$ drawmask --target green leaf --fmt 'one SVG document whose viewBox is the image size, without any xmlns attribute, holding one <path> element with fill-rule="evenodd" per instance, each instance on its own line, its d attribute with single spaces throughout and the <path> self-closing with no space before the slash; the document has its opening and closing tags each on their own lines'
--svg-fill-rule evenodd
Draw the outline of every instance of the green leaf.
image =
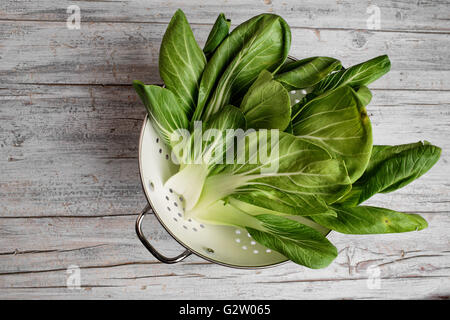
<svg viewBox="0 0 450 320">
<path fill-rule="evenodd" d="M 372 234 L 397 233 L 421 230 L 428 226 L 427 222 L 419 215 L 402 213 L 383 208 L 366 206 L 350 207 L 345 207 L 336 205 L 332 208 L 337 212 L 337 217 L 329 216 L 310 216 L 314 221 L 323 226 L 341 233 L 350 234 Z"/>
<path fill-rule="evenodd" d="M 183 108 L 180 106 L 179 101 L 172 92 L 168 89 L 153 85 L 146 85 L 139 81 L 133 81 L 133 86 L 146 107 L 149 115 L 149 118 L 159 135 L 167 144 L 171 145 L 172 134 L 179 129 L 184 129 L 188 128 L 189 122 Z"/>
<path fill-rule="evenodd" d="M 324 94 L 308 102 L 293 118 L 293 131 L 295 135 L 320 146 L 327 150 L 334 158 L 343 160 L 347 168 L 350 178 L 352 182 L 356 181 L 363 173 L 368 163 L 372 147 L 372 131 L 370 121 L 362 104 L 354 90 L 348 86 L 344 86 Z"/>
<path fill-rule="evenodd" d="M 160 75 L 166 87 L 174 93 L 179 98 L 181 106 L 189 118 L 195 109 L 198 95 L 198 88 L 201 76 L 206 64 L 206 59 L 203 52 L 198 45 L 184 13 L 180 9 L 176 11 L 169 24 L 162 40 L 159 57 L 159 69 Z"/>
<path fill-rule="evenodd" d="M 291 111 L 291 123 L 292 125 L 292 121 L 298 114 L 303 108 L 306 104 L 318 96 L 319 95 L 317 95 L 313 93 L 307 93 L 301 100 L 293 105 L 292 104 Z"/>
<path fill-rule="evenodd" d="M 314 229 L 315 228 L 290 219 L 270 214 L 260 214 L 256 211 L 251 214 L 246 213 L 222 201 L 216 201 L 198 216 L 197 220 L 204 223 L 213 224 L 234 226 L 246 228 L 250 235 L 260 244 L 280 253 L 296 263 L 312 268 L 323 268 L 330 264 L 337 255 L 337 250 L 324 236 L 321 232 Z M 325 230 L 321 227 L 311 221 L 305 220 L 312 226 L 317 226 L 321 231 Z"/>
<path fill-rule="evenodd" d="M 248 127 L 255 129 L 265 128 L 266 129 L 277 129 L 284 131 L 289 124 L 291 111 L 289 93 L 280 83 L 274 80 L 271 73 L 265 70 L 263 70 L 245 95 L 240 106 L 246 118 Z"/>
<path fill-rule="evenodd" d="M 225 18 L 225 14 L 221 13 L 216 20 L 210 33 L 205 44 L 203 51 L 208 59 L 209 59 L 217 48 L 228 35 L 231 22 L 231 20 Z"/>
<path fill-rule="evenodd" d="M 196 127 L 186 143 L 181 143 L 173 147 L 173 151 L 181 165 L 181 170 L 176 174 L 169 178 L 165 185 L 167 188 L 172 189 L 179 194 L 184 196 L 186 210 L 192 208 L 196 203 L 201 194 L 205 180 L 213 167 L 218 163 L 223 163 L 223 159 L 226 154 L 227 149 L 234 137 L 227 134 L 228 130 L 232 129 L 245 128 L 245 118 L 240 109 L 230 105 L 224 108 L 222 112 L 214 115 L 208 123 L 199 128 L 205 130 L 196 135 Z"/>
<path fill-rule="evenodd" d="M 285 192 L 269 187 L 262 185 L 254 185 L 245 189 L 247 191 L 238 191 L 227 198 L 227 202 L 245 212 L 249 211 L 253 206 L 257 207 L 261 210 L 265 209 L 273 214 L 284 215 L 309 216 L 318 214 L 325 215 L 337 215 L 334 211 L 329 208 L 323 199 L 316 195 L 300 195 L 289 192 Z"/>
<path fill-rule="evenodd" d="M 224 154 L 227 150 L 226 147 L 231 145 L 231 141 L 235 137 L 227 134 L 227 130 L 234 129 L 245 129 L 247 126 L 245 117 L 240 109 L 231 105 L 228 105 L 223 108 L 222 112 L 215 114 L 210 120 L 205 127 L 206 130 L 203 136 L 203 140 L 207 143 L 209 143 L 203 152 L 205 162 L 213 166 L 217 163 L 222 163 Z M 209 129 L 215 130 L 212 133 Z"/>
<path fill-rule="evenodd" d="M 224 131 L 227 129 L 236 129 L 240 128 L 245 129 L 247 126 L 245 117 L 241 109 L 231 105 L 228 105 L 223 108 L 222 112 L 214 115 L 206 125 L 206 129 L 216 129 L 220 131 Z"/>
<path fill-rule="evenodd" d="M 318 196 L 330 203 L 334 202 L 339 199 L 351 189 L 350 180 L 343 162 L 332 158 L 327 151 L 309 142 L 286 133 L 276 131 L 277 135 L 270 131 L 255 131 L 243 136 L 245 152 L 239 152 L 237 157 L 230 165 L 229 161 L 207 168 L 209 172 L 204 184 L 202 194 L 198 200 L 190 201 L 190 205 L 186 214 L 194 216 L 217 200 L 223 199 L 232 194 L 251 191 L 260 186 L 284 192 L 289 192 L 300 197 Z M 188 187 L 192 189 L 192 181 L 182 179 L 181 171 L 172 177 L 171 188 L 186 199 L 183 193 Z M 188 165 L 182 170 L 190 170 Z M 181 179 L 176 178 L 180 174 Z"/>
<path fill-rule="evenodd" d="M 247 230 L 254 239 L 259 243 L 282 254 L 295 263 L 314 269 L 323 268 L 329 265 L 337 257 L 337 249 L 321 234 L 317 231 L 296 221 L 291 220 L 283 217 L 267 214 L 253 216 L 257 219 L 262 222 L 263 230 L 247 227 Z"/>
<path fill-rule="evenodd" d="M 372 98 L 372 95 L 370 90 L 365 86 L 361 86 L 361 87 L 354 88 L 355 91 L 362 105 L 362 106 L 366 107 L 370 102 Z"/>
<path fill-rule="evenodd" d="M 347 205 L 356 205 L 361 203 L 377 193 L 388 193 L 403 187 L 410 183 L 424 174 L 438 161 L 441 153 L 441 149 L 426 142 L 415 143 L 393 146 L 377 145 L 373 146 L 371 157 L 367 168 L 363 175 L 355 183 L 351 191 L 343 200 L 339 201 Z"/>
<path fill-rule="evenodd" d="M 389 71 L 391 65 L 388 56 L 384 55 L 372 59 L 365 62 L 337 72 L 329 75 L 315 86 L 314 92 L 319 94 L 347 85 L 354 87 L 366 86 L 381 77 Z"/>
<path fill-rule="evenodd" d="M 340 61 L 336 59 L 327 57 L 312 57 L 288 63 L 282 66 L 275 77 L 275 79 L 283 84 L 287 90 L 292 90 L 308 88 L 316 84 L 333 71 L 341 69 L 342 66 Z"/>
<path fill-rule="evenodd" d="M 289 27 L 281 17 L 271 14 L 262 14 L 247 21 L 235 28 L 216 50 L 206 66 L 200 82 L 198 104 L 193 119 L 206 121 L 223 107 L 228 104 L 239 105 L 244 94 L 257 77 L 261 71 L 266 69 L 273 72 L 279 68 L 285 60 L 288 54 L 291 36 Z"/>
<path fill-rule="evenodd" d="M 292 121 L 290 120 L 288 125 L 284 131 L 287 133 L 293 134 L 293 130 Z"/>
<path fill-rule="evenodd" d="M 223 173 L 244 176 L 247 181 L 246 185 L 240 187 L 238 191 L 246 191 L 253 186 L 266 186 L 284 192 L 289 192 L 303 196 L 313 195 L 318 196 L 331 203 L 350 190 L 348 173 L 343 162 L 332 158 L 326 150 L 304 139 L 298 138 L 290 134 L 279 132 L 274 140 L 273 132 L 268 131 L 266 135 L 258 131 L 249 134 L 246 146 L 246 154 L 251 154 L 243 164 L 238 164 L 227 165 Z M 269 156 L 265 159 L 261 158 L 261 152 L 266 149 Z M 249 151 L 258 150 L 257 154 Z"/>
</svg>

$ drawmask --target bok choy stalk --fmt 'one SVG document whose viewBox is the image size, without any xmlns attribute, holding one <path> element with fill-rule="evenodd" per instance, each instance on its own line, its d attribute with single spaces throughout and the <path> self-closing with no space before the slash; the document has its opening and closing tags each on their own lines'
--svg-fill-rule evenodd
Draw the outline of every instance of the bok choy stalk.
<svg viewBox="0 0 450 320">
<path fill-rule="evenodd" d="M 291 38 L 290 28 L 280 16 L 264 13 L 245 21 L 230 32 L 230 23 L 223 14 L 219 15 L 202 51 L 197 43 L 182 11 L 178 10 L 170 22 L 161 44 L 159 67 L 165 88 L 134 81 L 133 86 L 147 109 L 151 123 L 162 139 L 170 146 L 180 168 L 164 185 L 184 198 L 185 216 L 205 223 L 229 225 L 244 228 L 260 244 L 280 253 L 294 262 L 312 268 L 324 268 L 337 256 L 337 249 L 324 237 L 330 229 L 347 234 L 377 234 L 420 230 L 427 227 L 427 223 L 420 215 L 404 213 L 361 204 L 375 194 L 395 191 L 423 175 L 438 161 L 442 149 L 427 142 L 421 142 L 396 146 L 373 145 L 372 129 L 367 110 L 373 95 L 367 86 L 390 70 L 390 62 L 387 56 L 381 56 L 345 69 L 339 60 L 329 57 L 313 57 L 295 61 L 287 61 Z M 291 104 L 288 90 L 306 89 L 307 94 L 297 103 Z"/>
</svg>

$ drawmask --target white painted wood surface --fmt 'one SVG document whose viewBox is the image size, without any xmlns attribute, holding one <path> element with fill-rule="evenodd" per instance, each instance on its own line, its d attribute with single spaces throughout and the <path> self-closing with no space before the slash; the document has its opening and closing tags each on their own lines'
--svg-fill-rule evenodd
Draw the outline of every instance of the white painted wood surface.
<svg viewBox="0 0 450 320">
<path fill-rule="evenodd" d="M 153 299 L 158 298 L 270 299 L 425 298 L 437 299 L 450 297 L 450 184 L 449 180 L 450 164 L 450 5 L 448 1 L 255 1 L 143 1 L 36 1 L 19 0 L 0 2 L 0 298 L 119 298 Z M 403 211 L 420 213 L 429 221 L 429 228 L 420 232 L 392 235 L 351 236 L 334 233 L 330 237 L 340 252 L 335 262 L 324 270 L 311 270 L 289 263 L 274 268 L 259 270 L 240 270 L 220 267 L 193 256 L 174 266 L 158 263 L 141 245 L 134 232 L 135 216 L 146 202 L 140 186 L 137 158 L 138 135 L 145 111 L 130 85 L 131 80 L 139 79 L 149 83 L 160 82 L 157 67 L 159 44 L 170 17 L 179 6 L 184 10 L 200 43 L 204 42 L 218 12 L 225 12 L 235 25 L 257 13 L 272 12 L 282 15 L 292 27 L 293 40 L 291 54 L 295 56 L 331 55 L 341 59 L 346 66 L 387 52 L 392 60 L 392 72 L 371 86 L 374 97 L 368 109 L 372 119 L 375 143 L 395 144 L 426 140 L 443 147 L 441 161 L 420 180 L 394 193 L 375 197 L 370 203 Z M 153 217 L 145 222 L 145 229 L 156 246 L 169 255 L 176 255 L 181 249 L 162 229 Z M 66 7 L 76 3 L 81 9 L 81 30 L 68 30 Z M 381 11 L 381 30 L 367 30 L 368 6 L 377 4 Z M 78 265 L 81 271 L 81 289 L 66 288 L 69 265 Z M 379 266 L 381 280 L 379 289 L 367 284 L 371 266 Z"/>
</svg>

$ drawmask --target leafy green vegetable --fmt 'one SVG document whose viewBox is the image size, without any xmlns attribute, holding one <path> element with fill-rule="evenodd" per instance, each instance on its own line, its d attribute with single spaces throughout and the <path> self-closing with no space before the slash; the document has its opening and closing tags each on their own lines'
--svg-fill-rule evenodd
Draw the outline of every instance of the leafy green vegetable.
<svg viewBox="0 0 450 320">
<path fill-rule="evenodd" d="M 332 208 L 337 212 L 337 217 L 320 215 L 310 216 L 313 220 L 321 225 L 341 233 L 350 234 L 369 234 L 392 233 L 396 233 L 422 230 L 428 226 L 427 222 L 420 216 L 416 214 L 406 214 L 383 208 L 366 206 L 350 207 L 344 207 L 336 205 Z"/>
<path fill-rule="evenodd" d="M 203 50 L 203 51 L 208 59 L 213 54 L 216 49 L 228 35 L 231 22 L 231 20 L 225 18 L 225 14 L 221 13 L 216 20 L 214 25 L 208 37 Z"/>
<path fill-rule="evenodd" d="M 219 164 L 223 163 L 223 158 L 227 151 L 226 147 L 230 145 L 234 137 L 227 134 L 227 130 L 232 129 L 245 129 L 247 120 L 241 110 L 231 105 L 229 105 L 224 107 L 220 114 L 215 114 L 205 126 L 205 132 L 203 136 L 203 139 L 206 143 L 203 149 L 202 155 L 205 163 L 212 164 L 218 163 Z M 209 129 L 216 130 L 211 132 L 212 131 Z"/>
<path fill-rule="evenodd" d="M 245 22 L 232 31 L 228 37 L 222 42 L 206 65 L 200 83 L 198 104 L 192 119 L 206 121 L 223 107 L 228 104 L 239 105 L 244 94 L 262 70 L 268 70 L 272 72 L 278 69 L 286 59 L 290 45 L 291 36 L 289 27 L 281 17 L 271 14 L 262 14 Z"/>
<path fill-rule="evenodd" d="M 326 203 L 320 196 L 314 195 L 301 195 L 294 193 L 283 191 L 261 185 L 257 186 L 248 187 L 244 190 L 233 194 L 227 198 L 227 202 L 243 211 L 249 212 L 256 210 L 263 212 L 270 212 L 271 214 L 284 215 L 309 216 L 318 214 L 325 215 L 337 215 Z"/>
<path fill-rule="evenodd" d="M 298 114 L 308 102 L 317 97 L 319 95 L 312 93 L 307 93 L 301 100 L 293 105 L 292 104 L 291 111 L 291 115 L 292 119 L 291 120 L 291 125 L 293 121 L 293 118 L 297 116 Z M 293 129 L 292 127 L 292 131 L 293 133 Z"/>
<path fill-rule="evenodd" d="M 198 96 L 198 88 L 201 76 L 206 64 L 206 59 L 202 51 L 195 40 L 193 33 L 184 14 L 181 10 L 177 10 L 170 22 L 162 40 L 159 57 L 159 71 L 166 87 L 170 90 L 179 98 L 181 106 L 189 118 L 194 111 Z"/>
<path fill-rule="evenodd" d="M 395 191 L 420 177 L 438 161 L 442 149 L 425 142 L 394 146 L 373 146 L 371 125 L 366 110 L 372 98 L 368 85 L 389 71 L 390 62 L 387 56 L 381 56 L 345 69 L 337 59 L 326 57 L 313 57 L 295 61 L 287 59 L 291 39 L 290 28 L 280 16 L 264 13 L 245 21 L 229 33 L 230 22 L 220 13 L 202 51 L 197 44 L 184 14 L 179 9 L 170 22 L 161 44 L 159 66 L 165 88 L 134 81 L 133 86 L 146 107 L 153 127 L 169 146 L 179 167 L 178 171 L 165 182 L 165 186 L 184 198 L 184 217 L 195 219 L 204 223 L 244 227 L 254 239 L 264 246 L 278 252 L 294 262 L 312 268 L 325 268 L 337 256 L 337 250 L 325 237 L 330 230 L 350 234 L 375 234 L 421 230 L 427 227 L 427 223 L 420 215 L 397 212 L 389 209 L 359 205 L 375 194 Z M 287 90 L 302 89 L 290 97 Z"/>
<path fill-rule="evenodd" d="M 246 228 L 249 233 L 256 241 L 270 249 L 277 251 L 296 263 L 312 268 L 321 268 L 325 267 L 331 263 L 337 255 L 337 249 L 318 231 L 311 227 L 293 220 L 270 214 L 259 214 L 251 215 L 237 209 L 218 200 L 198 217 L 203 223 L 222 224 L 236 226 Z"/>
<path fill-rule="evenodd" d="M 134 87 L 147 109 L 150 120 L 157 131 L 167 144 L 172 145 L 172 135 L 175 130 L 188 128 L 189 123 L 185 111 L 181 106 L 178 100 L 172 92 L 168 89 L 153 85 L 146 85 L 139 81 L 135 80 L 133 84 Z"/>
<path fill-rule="evenodd" d="M 316 84 L 333 71 L 339 70 L 342 66 L 340 61 L 333 58 L 325 57 L 314 57 L 290 62 L 282 66 L 276 75 L 275 79 L 283 84 L 287 90 L 302 89 L 311 87 Z"/>
<path fill-rule="evenodd" d="M 441 148 L 431 145 L 427 141 L 395 146 L 375 145 L 373 149 L 369 163 L 363 175 L 354 184 L 350 193 L 340 202 L 349 205 L 358 205 L 377 193 L 386 193 L 394 191 L 405 186 L 425 173 L 437 162 L 441 153 Z"/>
<path fill-rule="evenodd" d="M 246 118 L 248 127 L 255 129 L 260 129 L 260 128 L 285 130 L 289 124 L 291 115 L 290 99 L 287 90 L 278 82 L 274 80 L 272 74 L 265 70 L 263 70 L 247 92 L 244 97 L 240 106 Z"/>
<path fill-rule="evenodd" d="M 388 72 L 391 66 L 388 56 L 383 55 L 354 66 L 344 70 L 339 71 L 330 75 L 317 84 L 314 89 L 314 93 L 320 94 L 326 91 L 332 90 L 342 86 L 348 85 L 352 87 L 366 86 L 379 78 Z"/>
<path fill-rule="evenodd" d="M 263 223 L 262 226 L 268 231 L 261 231 L 247 226 L 247 229 L 251 236 L 258 242 L 269 248 L 279 252 L 294 262 L 314 269 L 327 267 L 337 256 L 337 249 L 321 234 L 317 231 L 301 223 L 274 215 L 266 214 L 254 216 Z"/>
<path fill-rule="evenodd" d="M 361 101 L 362 106 L 366 107 L 370 102 L 372 98 L 372 95 L 369 89 L 365 86 L 360 86 L 362 87 L 354 88 L 357 96 L 358 96 L 360 103 Z"/>
<path fill-rule="evenodd" d="M 350 178 L 352 182 L 356 181 L 363 173 L 368 163 L 372 147 L 372 132 L 370 122 L 365 109 L 354 90 L 348 86 L 344 86 L 326 93 L 312 100 L 303 107 L 293 118 L 293 133 L 297 136 L 316 144 L 327 150 L 332 156 L 345 162 Z"/>
<path fill-rule="evenodd" d="M 204 183 L 185 179 L 186 174 L 182 171 L 191 171 L 191 165 L 187 165 L 178 173 L 173 176 L 167 181 L 166 186 L 186 198 L 186 215 L 193 217 L 213 203 L 235 192 L 243 192 L 262 186 L 307 197 L 317 195 L 329 203 L 336 201 L 350 190 L 350 180 L 343 162 L 332 158 L 325 150 L 311 143 L 283 132 L 279 133 L 278 139 L 272 139 L 272 132 L 263 132 L 257 131 L 249 133 L 243 137 L 245 144 L 245 154 L 250 155 L 250 158 L 235 161 L 235 163 L 213 164 L 204 164 L 203 168 L 206 173 L 196 173 L 201 177 L 206 176 Z M 193 189 L 202 190 L 200 197 L 190 198 L 186 191 L 191 193 Z M 267 150 L 267 158 L 261 156 L 260 148 Z"/>
<path fill-rule="evenodd" d="M 353 66 L 348 69 L 342 69 L 337 72 L 332 72 L 327 76 L 322 78 L 320 82 L 316 83 L 308 88 L 308 94 L 302 98 L 299 102 L 292 106 L 292 117 L 295 117 L 300 110 L 309 102 L 320 95 L 346 85 L 353 88 L 361 102 L 362 106 L 366 106 L 370 103 L 372 96 L 371 92 L 366 86 L 388 72 L 390 68 L 390 62 L 387 56 L 381 56 L 360 64 Z M 340 64 L 336 63 L 336 69 L 340 68 Z"/>
</svg>

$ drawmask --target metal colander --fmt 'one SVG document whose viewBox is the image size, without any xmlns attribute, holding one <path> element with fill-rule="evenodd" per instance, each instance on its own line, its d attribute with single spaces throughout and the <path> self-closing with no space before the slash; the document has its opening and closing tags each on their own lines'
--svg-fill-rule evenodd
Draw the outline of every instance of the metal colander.
<svg viewBox="0 0 450 320">
<path fill-rule="evenodd" d="M 159 260 L 165 263 L 175 263 L 181 261 L 192 253 L 212 262 L 232 267 L 245 268 L 259 268 L 277 265 L 287 260 L 284 256 L 257 243 L 248 233 L 245 229 L 227 226 L 204 224 L 192 219 L 184 219 L 183 199 L 170 189 L 164 187 L 164 183 L 172 175 L 177 172 L 178 168 L 172 161 L 170 149 L 157 134 L 146 116 L 141 132 L 139 146 L 139 163 L 142 186 L 148 201 L 147 205 L 138 217 L 136 223 L 136 231 L 139 238 L 147 249 Z M 158 252 L 150 243 L 143 233 L 142 222 L 145 215 L 152 211 L 161 224 L 172 237 L 187 250 L 175 257 L 167 257 Z M 290 92 L 292 103 L 298 102 L 306 92 Z"/>
</svg>

